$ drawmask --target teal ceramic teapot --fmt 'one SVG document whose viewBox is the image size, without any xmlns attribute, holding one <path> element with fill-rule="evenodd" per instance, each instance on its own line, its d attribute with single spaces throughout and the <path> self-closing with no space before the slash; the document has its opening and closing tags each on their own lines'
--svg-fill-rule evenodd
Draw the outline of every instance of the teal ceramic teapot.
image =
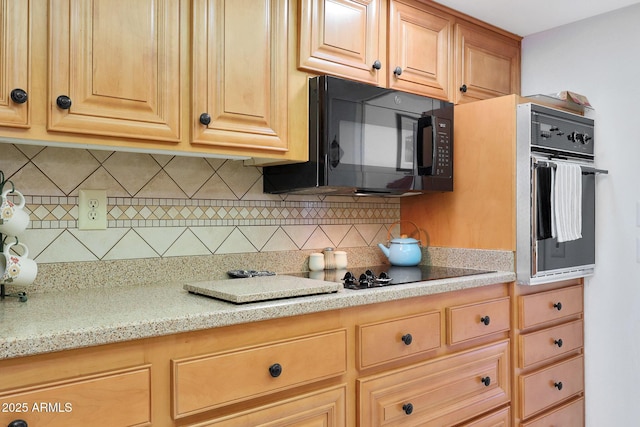
<svg viewBox="0 0 640 427">
<path fill-rule="evenodd" d="M 403 221 L 398 221 L 389 228 L 387 239 L 388 239 L 388 247 L 381 243 L 377 244 L 384 254 L 388 258 L 391 265 L 398 266 L 415 266 L 419 264 L 422 258 L 421 241 L 403 234 L 400 238 L 395 238 L 391 239 L 391 231 L 394 225 L 395 225 Z M 420 230 L 415 224 L 411 222 L 417 230 L 419 235 Z"/>
</svg>

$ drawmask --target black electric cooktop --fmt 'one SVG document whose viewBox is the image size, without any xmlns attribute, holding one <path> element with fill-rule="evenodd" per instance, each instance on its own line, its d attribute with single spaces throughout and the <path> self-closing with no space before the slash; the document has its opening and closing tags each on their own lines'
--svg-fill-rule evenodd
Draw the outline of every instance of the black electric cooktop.
<svg viewBox="0 0 640 427">
<path fill-rule="evenodd" d="M 300 274 L 304 277 L 313 278 L 321 278 L 328 281 L 334 281 L 343 283 L 345 288 L 352 289 L 367 289 L 393 285 L 434 280 L 467 276 L 488 273 L 493 271 L 473 269 L 422 265 L 409 267 L 403 267 L 387 265 L 376 265 L 378 266 L 360 267 L 350 267 L 346 271 L 330 270 L 323 272 L 308 272 Z"/>
</svg>

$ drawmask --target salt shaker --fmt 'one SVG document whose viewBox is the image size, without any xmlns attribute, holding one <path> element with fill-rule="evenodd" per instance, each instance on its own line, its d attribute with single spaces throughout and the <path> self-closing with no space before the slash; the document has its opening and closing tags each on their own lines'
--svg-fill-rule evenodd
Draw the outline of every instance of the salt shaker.
<svg viewBox="0 0 640 427">
<path fill-rule="evenodd" d="M 341 270 L 346 269 L 348 264 L 347 259 L 347 253 L 344 251 L 335 251 L 334 254 L 335 264 L 335 268 L 339 270 Z"/>
<path fill-rule="evenodd" d="M 328 247 L 323 250 L 324 256 L 324 261 L 325 269 L 328 270 L 333 270 L 336 268 L 335 259 L 335 252 L 333 248 L 329 247 Z"/>
<path fill-rule="evenodd" d="M 325 266 L 325 256 L 321 253 L 312 253 L 309 257 L 309 270 L 312 271 L 320 271 L 324 270 Z"/>
</svg>

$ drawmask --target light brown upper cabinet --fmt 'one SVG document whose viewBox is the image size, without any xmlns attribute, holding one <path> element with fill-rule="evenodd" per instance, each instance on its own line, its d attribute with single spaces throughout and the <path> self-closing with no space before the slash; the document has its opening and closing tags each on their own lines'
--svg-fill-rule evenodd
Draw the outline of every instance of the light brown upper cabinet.
<svg viewBox="0 0 640 427">
<path fill-rule="evenodd" d="M 29 126 L 30 120 L 30 104 L 28 100 L 30 89 L 30 43 L 31 23 L 29 15 L 29 1 L 0 0 L 0 64 L 3 64 L 0 68 L 0 126 L 23 127 Z"/>
<path fill-rule="evenodd" d="M 56 0 L 50 2 L 49 41 L 49 87 L 48 130 L 175 142 L 180 141 L 181 110 L 180 40 L 185 29 L 180 27 L 180 0 L 135 0 Z"/>
<path fill-rule="evenodd" d="M 455 11 L 427 0 L 310 0 L 301 2 L 298 68 L 320 74 L 326 73 L 346 78 L 456 102 L 492 96 L 519 92 L 520 38 L 486 25 Z M 458 90 L 466 84 L 466 93 Z"/>
<path fill-rule="evenodd" d="M 282 151 L 288 150 L 287 130 L 288 122 L 288 71 L 287 64 L 288 0 L 269 0 L 257 2 L 252 0 L 195 0 L 193 4 L 192 95 L 192 143 L 228 147 Z"/>
<path fill-rule="evenodd" d="M 487 30 L 479 26 L 468 23 L 457 23 L 456 28 L 456 98 L 455 103 L 474 101 L 511 94 L 520 94 L 520 42 L 515 40 Z"/>
</svg>

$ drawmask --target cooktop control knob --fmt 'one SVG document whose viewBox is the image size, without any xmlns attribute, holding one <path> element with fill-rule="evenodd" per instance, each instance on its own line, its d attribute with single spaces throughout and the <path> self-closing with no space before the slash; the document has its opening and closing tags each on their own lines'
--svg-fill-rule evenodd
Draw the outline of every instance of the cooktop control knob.
<svg viewBox="0 0 640 427">
<path fill-rule="evenodd" d="M 583 144 L 586 144 L 593 138 L 586 133 L 584 133 L 583 136 Z"/>
<path fill-rule="evenodd" d="M 584 141 L 584 134 L 578 133 L 576 133 L 575 136 L 575 141 L 580 143 L 582 144 L 586 143 Z"/>
</svg>

